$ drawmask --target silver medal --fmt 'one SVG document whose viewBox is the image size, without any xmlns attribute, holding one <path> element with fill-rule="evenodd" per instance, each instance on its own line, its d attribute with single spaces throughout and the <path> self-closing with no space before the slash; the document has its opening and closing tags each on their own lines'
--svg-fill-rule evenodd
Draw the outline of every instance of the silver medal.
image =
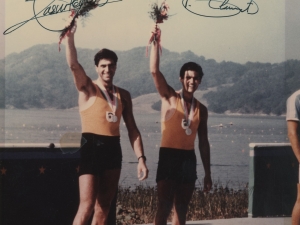
<svg viewBox="0 0 300 225">
<path fill-rule="evenodd" d="M 186 136 L 187 135 L 191 135 L 192 134 L 192 130 L 189 128 L 185 129 Z"/>
<path fill-rule="evenodd" d="M 115 114 L 111 112 L 106 112 L 106 118 L 108 122 L 116 122 L 117 120 L 117 116 L 113 115 Z"/>
<path fill-rule="evenodd" d="M 113 115 L 113 122 L 117 122 L 118 120 L 117 116 L 115 115 Z"/>
</svg>

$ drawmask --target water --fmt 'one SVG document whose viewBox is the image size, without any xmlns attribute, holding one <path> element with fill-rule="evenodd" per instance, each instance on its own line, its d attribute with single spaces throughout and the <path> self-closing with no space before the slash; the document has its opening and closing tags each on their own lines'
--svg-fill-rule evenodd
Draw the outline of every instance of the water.
<svg viewBox="0 0 300 225">
<path fill-rule="evenodd" d="M 209 139 L 211 150 L 211 170 L 214 183 L 218 182 L 235 187 L 243 186 L 248 182 L 249 170 L 249 143 L 275 143 L 288 142 L 285 117 L 257 116 L 239 116 L 217 115 L 209 115 L 208 126 Z M 71 110 L 0 110 L 0 116 L 4 119 L 0 127 L 0 142 L 13 143 L 60 143 L 61 138 L 68 133 L 76 134 L 80 135 L 81 126 L 79 114 L 75 108 Z M 154 113 L 152 114 L 135 114 L 136 122 L 142 135 L 143 142 L 149 171 L 149 178 L 142 183 L 151 186 L 155 186 L 155 178 L 158 159 L 158 154 L 161 136 L 160 131 L 160 113 Z M 140 184 L 137 178 L 137 160 L 129 142 L 127 130 L 122 120 L 121 125 L 121 143 L 123 151 L 123 160 L 122 171 L 120 182 L 124 185 L 130 186 Z M 203 175 L 203 168 L 199 153 L 197 140 L 195 144 L 198 163 L 197 169 L 198 179 L 197 184 L 202 183 Z M 74 139 L 79 143 L 79 138 Z"/>
</svg>

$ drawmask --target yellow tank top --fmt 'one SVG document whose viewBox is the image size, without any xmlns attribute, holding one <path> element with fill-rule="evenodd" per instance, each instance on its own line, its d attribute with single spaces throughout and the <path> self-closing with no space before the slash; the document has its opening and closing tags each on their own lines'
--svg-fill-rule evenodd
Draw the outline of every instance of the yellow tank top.
<svg viewBox="0 0 300 225">
<path fill-rule="evenodd" d="M 192 133 L 188 136 L 185 131 L 181 125 L 182 121 L 185 117 L 184 115 L 184 111 L 183 107 L 181 103 L 179 94 L 177 94 L 176 109 L 174 113 L 171 118 L 166 121 L 161 121 L 161 130 L 162 134 L 161 147 L 173 148 L 185 150 L 194 150 L 194 144 L 200 121 L 199 113 L 200 111 L 200 103 L 195 98 L 195 103 L 194 114 L 189 128 L 191 129 Z"/>
<path fill-rule="evenodd" d="M 117 95 L 118 106 L 114 115 L 118 118 L 116 122 L 109 122 L 107 118 L 107 114 L 111 114 L 112 110 L 107 101 L 101 92 L 98 86 L 95 83 L 96 89 L 96 99 L 94 103 L 88 108 L 80 112 L 82 129 L 82 133 L 92 133 L 100 135 L 113 136 L 120 136 L 120 131 L 119 127 L 122 114 L 122 104 L 119 90 L 116 86 L 115 88 Z"/>
</svg>

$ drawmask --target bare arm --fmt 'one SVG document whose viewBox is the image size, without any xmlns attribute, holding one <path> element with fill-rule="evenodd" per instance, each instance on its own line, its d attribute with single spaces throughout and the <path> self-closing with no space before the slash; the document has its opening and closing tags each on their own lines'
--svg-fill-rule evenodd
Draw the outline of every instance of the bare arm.
<svg viewBox="0 0 300 225">
<path fill-rule="evenodd" d="M 208 191 L 211 189 L 212 183 L 211 177 L 210 162 L 210 148 L 208 138 L 207 123 L 208 115 L 207 108 L 203 105 L 200 102 L 200 123 L 198 129 L 199 148 L 202 161 L 205 173 L 204 182 L 204 191 Z"/>
<path fill-rule="evenodd" d="M 152 32 L 155 34 L 155 41 L 152 42 L 152 46 L 150 56 L 150 71 L 152 75 L 156 88 L 161 97 L 164 98 L 168 99 L 173 96 L 176 96 L 174 89 L 169 86 L 166 81 L 165 78 L 159 69 L 159 63 L 160 59 L 159 54 L 159 48 L 160 30 L 159 28 L 155 27 Z"/>
<path fill-rule="evenodd" d="M 76 24 L 75 22 L 75 27 L 66 36 L 66 57 L 68 65 L 69 66 L 71 70 L 73 75 L 74 81 L 76 87 L 79 92 L 83 92 L 86 96 L 90 96 L 91 93 L 96 91 L 95 90 L 94 85 L 92 85 L 92 81 L 91 80 L 86 74 L 84 70 L 80 64 L 79 63 L 77 57 L 77 50 L 76 50 L 74 37 L 76 29 Z"/>
<path fill-rule="evenodd" d="M 297 121 L 288 120 L 287 122 L 288 136 L 289 139 L 294 153 L 297 159 L 300 164 L 300 144 L 297 131 L 298 130 L 299 122 Z"/>
<path fill-rule="evenodd" d="M 122 99 L 123 110 L 122 115 L 127 128 L 130 142 L 134 150 L 136 156 L 137 156 L 138 159 L 139 157 L 137 171 L 138 169 L 138 176 L 139 180 L 143 180 L 147 178 L 148 176 L 148 171 L 144 158 L 139 158 L 140 156 L 144 156 L 144 152 L 141 135 L 136 125 L 135 120 L 133 115 L 132 106 L 131 96 L 130 96 L 129 92 L 119 88 Z"/>
</svg>

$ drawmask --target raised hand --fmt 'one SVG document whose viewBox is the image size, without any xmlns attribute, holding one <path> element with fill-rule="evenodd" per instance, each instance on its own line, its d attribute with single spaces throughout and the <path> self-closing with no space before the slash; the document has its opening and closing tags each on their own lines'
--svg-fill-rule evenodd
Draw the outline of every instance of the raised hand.
<svg viewBox="0 0 300 225">
<path fill-rule="evenodd" d="M 73 10 L 72 12 L 68 17 L 65 24 L 65 27 L 62 32 L 60 36 L 63 38 L 63 36 L 68 35 L 68 37 L 70 33 L 74 34 L 76 30 L 77 26 L 77 21 L 78 17 Z"/>
<path fill-rule="evenodd" d="M 79 18 L 75 18 L 74 20 L 74 15 L 71 14 L 66 21 L 65 25 L 65 29 L 66 28 L 70 27 L 69 28 L 66 34 L 68 36 L 71 34 L 69 33 L 74 34 L 76 32 L 77 26 L 77 19 Z"/>
<path fill-rule="evenodd" d="M 156 24 L 155 24 L 152 29 L 151 32 L 151 36 L 149 40 L 149 44 L 153 42 L 154 41 L 158 42 L 159 44 L 161 36 L 161 31 L 158 25 Z"/>
<path fill-rule="evenodd" d="M 60 45 L 65 36 L 67 36 L 69 37 L 71 33 L 73 35 L 75 33 L 77 26 L 77 21 L 78 17 L 76 13 L 75 15 L 75 11 L 72 11 L 71 14 L 66 21 L 65 26 L 65 27 L 62 31 L 59 38 L 59 52 L 60 50 Z"/>
</svg>

